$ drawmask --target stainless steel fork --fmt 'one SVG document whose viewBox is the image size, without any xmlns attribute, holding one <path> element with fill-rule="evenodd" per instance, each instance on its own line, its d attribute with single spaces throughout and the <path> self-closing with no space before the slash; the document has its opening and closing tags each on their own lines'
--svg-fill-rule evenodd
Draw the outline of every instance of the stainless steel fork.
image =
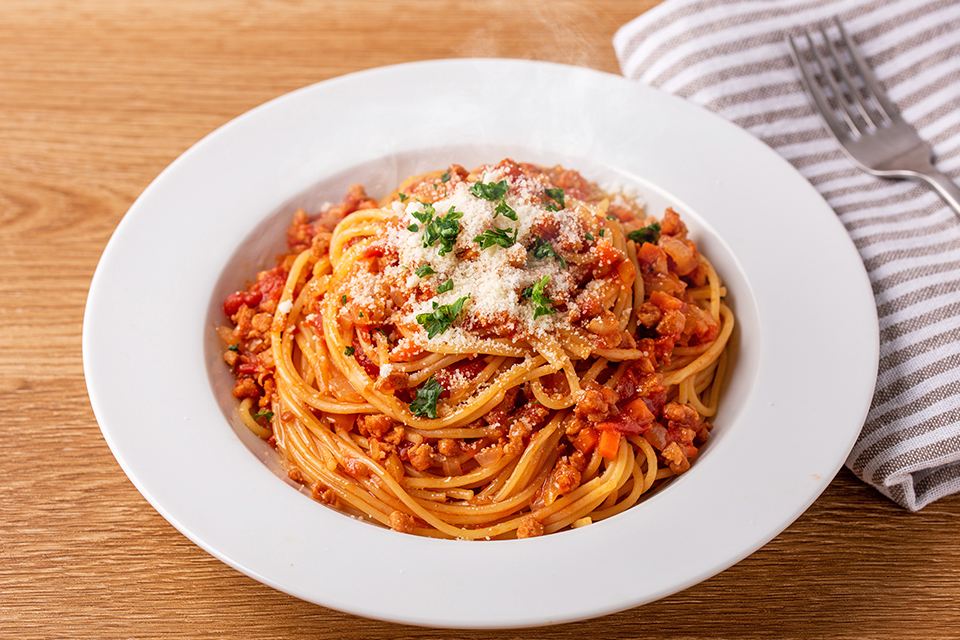
<svg viewBox="0 0 960 640">
<path fill-rule="evenodd" d="M 865 171 L 883 178 L 909 179 L 927 182 L 960 217 L 960 188 L 931 164 L 931 148 L 902 117 L 899 111 L 890 101 L 871 70 L 860 54 L 838 18 L 833 18 L 852 64 L 845 64 L 823 25 L 818 29 L 826 46 L 827 60 L 821 55 L 808 29 L 803 33 L 818 72 L 804 62 L 794 36 L 787 37 L 794 62 L 800 71 L 803 84 L 815 102 L 817 110 L 833 136 L 850 159 Z M 856 71 L 851 75 L 849 65 Z"/>
</svg>

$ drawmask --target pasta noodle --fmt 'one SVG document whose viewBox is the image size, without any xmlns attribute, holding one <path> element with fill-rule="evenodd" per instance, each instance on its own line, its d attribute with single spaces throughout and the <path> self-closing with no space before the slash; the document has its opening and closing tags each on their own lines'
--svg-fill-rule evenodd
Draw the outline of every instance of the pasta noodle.
<svg viewBox="0 0 960 640">
<path fill-rule="evenodd" d="M 288 232 L 289 254 L 223 303 L 232 326 L 220 327 L 243 423 L 278 450 L 291 478 L 310 490 L 314 499 L 405 533 L 464 539 L 528 537 L 586 525 L 629 509 L 654 487 L 688 470 L 710 432 L 727 366 L 726 348 L 735 322 L 719 277 L 671 208 L 658 220 L 623 193 L 606 193 L 574 171 L 505 161 L 468 171 L 459 166 L 411 178 L 378 202 L 355 184 L 341 203 L 310 217 L 298 210 Z"/>
</svg>

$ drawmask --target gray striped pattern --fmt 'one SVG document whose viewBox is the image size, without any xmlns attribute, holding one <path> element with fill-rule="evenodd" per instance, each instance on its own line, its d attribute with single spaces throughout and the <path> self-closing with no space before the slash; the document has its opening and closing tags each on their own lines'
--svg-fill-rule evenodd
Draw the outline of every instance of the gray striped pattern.
<svg viewBox="0 0 960 640">
<path fill-rule="evenodd" d="M 914 183 L 880 180 L 858 170 L 840 151 L 816 115 L 790 59 L 784 36 L 839 16 L 907 121 L 933 146 L 936 165 L 956 181 L 960 180 L 960 0 L 667 0 L 620 29 L 613 40 L 624 75 L 700 104 L 751 132 L 787 159 L 816 187 L 840 217 L 865 262 L 876 298 L 881 344 L 879 374 L 870 413 L 846 464 L 855 474 L 904 507 L 915 511 L 943 496 L 960 491 L 960 222 L 931 189 Z"/>
</svg>

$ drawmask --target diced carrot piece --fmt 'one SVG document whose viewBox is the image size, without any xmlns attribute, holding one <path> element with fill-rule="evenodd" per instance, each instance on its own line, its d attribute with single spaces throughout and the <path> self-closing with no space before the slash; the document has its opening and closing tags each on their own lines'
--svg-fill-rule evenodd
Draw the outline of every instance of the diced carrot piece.
<svg viewBox="0 0 960 640">
<path fill-rule="evenodd" d="M 616 457 L 619 447 L 621 435 L 618 431 L 611 429 L 602 429 L 600 433 L 598 448 L 598 452 L 607 460 L 612 460 Z"/>
<path fill-rule="evenodd" d="M 673 296 L 663 292 L 654 290 L 651 293 L 648 300 L 663 311 L 678 310 L 682 308 L 684 304 L 683 301 Z"/>
<path fill-rule="evenodd" d="M 649 243 L 644 243 L 637 248 L 637 255 L 638 261 L 642 264 L 652 264 L 658 261 L 662 256 L 665 260 L 665 255 L 657 245 Z"/>
<path fill-rule="evenodd" d="M 574 439 L 572 445 L 580 452 L 586 455 L 595 447 L 600 437 L 596 429 L 589 427 L 583 427 Z"/>
<path fill-rule="evenodd" d="M 647 424 L 653 421 L 655 417 L 647 405 L 643 397 L 638 397 L 625 405 L 622 409 L 622 413 L 644 424 Z"/>
</svg>

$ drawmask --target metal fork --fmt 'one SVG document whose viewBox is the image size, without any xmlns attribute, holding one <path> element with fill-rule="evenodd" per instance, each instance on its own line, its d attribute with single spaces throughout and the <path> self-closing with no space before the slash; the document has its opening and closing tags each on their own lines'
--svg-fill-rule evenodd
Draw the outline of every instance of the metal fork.
<svg viewBox="0 0 960 640">
<path fill-rule="evenodd" d="M 826 63 L 808 30 L 804 31 L 807 47 L 812 53 L 819 73 L 803 62 L 797 43 L 792 35 L 787 37 L 794 62 L 800 71 L 803 84 L 816 103 L 817 110 L 833 136 L 850 159 L 865 171 L 883 178 L 908 179 L 927 182 L 960 217 L 960 188 L 932 165 L 931 148 L 902 117 L 899 111 L 890 101 L 871 70 L 860 54 L 838 18 L 834 17 L 834 21 L 862 84 L 857 83 L 838 54 L 837 49 L 823 26 L 818 28 L 830 56 Z"/>
</svg>

